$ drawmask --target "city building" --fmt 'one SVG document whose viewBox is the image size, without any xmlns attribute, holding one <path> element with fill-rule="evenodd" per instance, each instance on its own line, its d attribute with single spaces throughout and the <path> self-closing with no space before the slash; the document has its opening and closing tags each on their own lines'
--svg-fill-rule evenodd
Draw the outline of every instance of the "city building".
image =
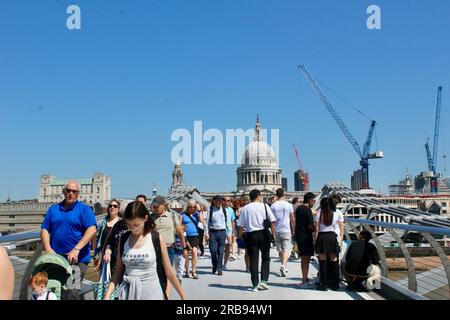
<svg viewBox="0 0 450 320">
<path fill-rule="evenodd" d="M 354 171 L 351 177 L 351 189 L 357 191 L 362 189 L 362 170 L 360 169 L 358 169 Z"/>
<path fill-rule="evenodd" d="M 309 191 L 309 173 L 302 170 L 298 170 L 294 172 L 294 190 L 304 192 Z"/>
<path fill-rule="evenodd" d="M 288 191 L 288 179 L 284 177 L 282 177 L 282 188 L 286 191 Z"/>
<path fill-rule="evenodd" d="M 261 135 L 261 128 L 259 120 L 259 117 L 257 117 L 254 140 L 246 147 L 241 161 L 241 165 L 237 170 L 237 190 L 240 191 L 248 192 L 254 189 L 265 190 L 274 192 L 274 191 L 282 186 L 281 177 L 281 171 L 274 151 L 270 145 L 262 140 Z"/>
<path fill-rule="evenodd" d="M 389 185 L 388 187 L 390 196 L 396 196 L 413 194 L 414 192 L 414 182 L 412 178 L 409 174 L 407 174 L 404 180 L 400 180 L 397 184 Z"/>
<path fill-rule="evenodd" d="M 56 203 L 60 202 L 64 199 L 63 190 L 64 186 L 67 182 L 72 180 L 77 181 L 80 185 L 80 189 L 79 200 L 91 205 L 98 203 L 103 205 L 111 199 L 110 177 L 100 173 L 96 173 L 93 177 L 85 178 L 59 178 L 49 175 L 41 175 L 38 202 L 47 203 Z"/>
<path fill-rule="evenodd" d="M 48 209 L 53 204 L 49 203 L 41 203 L 36 200 L 10 201 L 4 203 L 0 203 L 0 234 L 4 234 L 18 232 L 33 230 L 39 228 Z"/>
</svg>

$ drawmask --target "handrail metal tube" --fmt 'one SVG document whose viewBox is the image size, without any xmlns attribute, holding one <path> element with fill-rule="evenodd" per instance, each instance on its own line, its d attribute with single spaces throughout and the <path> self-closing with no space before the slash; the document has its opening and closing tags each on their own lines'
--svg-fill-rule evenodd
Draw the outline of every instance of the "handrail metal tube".
<svg viewBox="0 0 450 320">
<path fill-rule="evenodd" d="M 420 232 L 424 232 L 433 234 L 450 235 L 450 228 L 440 227 L 422 226 L 406 224 L 399 224 L 382 222 L 371 220 L 363 219 L 345 218 L 345 221 L 348 222 L 364 224 L 379 226 L 387 228 L 399 229 L 403 230 Z"/>
</svg>

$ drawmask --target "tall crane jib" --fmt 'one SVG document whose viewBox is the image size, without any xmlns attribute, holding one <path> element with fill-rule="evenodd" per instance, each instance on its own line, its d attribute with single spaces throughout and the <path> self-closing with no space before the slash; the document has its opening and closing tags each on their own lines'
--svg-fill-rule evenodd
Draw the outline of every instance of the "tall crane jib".
<svg viewBox="0 0 450 320">
<path fill-rule="evenodd" d="M 425 146 L 426 150 L 428 166 L 429 171 L 431 171 L 433 176 L 430 180 L 430 190 L 433 194 L 438 192 L 438 179 L 439 175 L 437 171 L 438 143 L 439 145 L 439 132 L 440 118 L 442 95 L 442 86 L 438 86 L 436 104 L 435 125 L 433 147 L 433 154 L 431 154 L 430 148 L 428 139 Z"/>
<path fill-rule="evenodd" d="M 339 115 L 320 88 L 317 82 L 304 64 L 298 67 L 302 72 L 331 115 L 349 142 L 360 158 L 360 162 L 362 178 L 362 189 L 369 189 L 369 159 L 374 159 L 383 158 L 384 154 L 381 150 L 371 154 L 370 149 L 371 143 L 376 124 L 374 120 L 371 121 L 369 132 L 362 152 L 356 140 Z"/>
</svg>

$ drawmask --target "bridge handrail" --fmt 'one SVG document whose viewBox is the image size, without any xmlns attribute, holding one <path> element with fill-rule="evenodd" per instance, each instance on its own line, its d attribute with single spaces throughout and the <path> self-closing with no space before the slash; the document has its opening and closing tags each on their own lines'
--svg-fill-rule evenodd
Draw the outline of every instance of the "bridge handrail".
<svg viewBox="0 0 450 320">
<path fill-rule="evenodd" d="M 450 235 L 450 228 L 440 227 L 435 227 L 423 226 L 408 224 L 401 224 L 384 222 L 372 220 L 364 219 L 350 218 L 344 217 L 345 222 L 346 222 L 378 226 L 386 228 L 398 229 L 402 230 L 419 232 L 424 233 L 436 234 L 443 235 Z"/>
</svg>

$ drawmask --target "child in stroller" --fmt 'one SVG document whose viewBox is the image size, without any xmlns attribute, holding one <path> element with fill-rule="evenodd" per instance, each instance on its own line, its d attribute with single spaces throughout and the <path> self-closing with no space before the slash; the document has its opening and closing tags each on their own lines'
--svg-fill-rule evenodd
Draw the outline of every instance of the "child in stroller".
<svg viewBox="0 0 450 320">
<path fill-rule="evenodd" d="M 34 291 L 34 283 L 39 288 L 37 293 L 42 293 L 42 291 L 47 290 L 53 293 L 53 295 L 50 294 L 48 299 L 46 299 L 46 296 L 41 299 L 36 300 L 52 300 L 50 297 L 54 295 L 56 299 L 61 299 L 61 290 L 69 290 L 68 285 L 69 279 L 72 275 L 72 268 L 65 258 L 56 254 L 44 254 L 37 259 L 33 267 L 32 273 L 32 277 L 30 280 L 30 286 L 33 286 Z M 47 283 L 43 286 L 46 281 L 44 275 L 45 273 L 47 276 Z"/>
</svg>

